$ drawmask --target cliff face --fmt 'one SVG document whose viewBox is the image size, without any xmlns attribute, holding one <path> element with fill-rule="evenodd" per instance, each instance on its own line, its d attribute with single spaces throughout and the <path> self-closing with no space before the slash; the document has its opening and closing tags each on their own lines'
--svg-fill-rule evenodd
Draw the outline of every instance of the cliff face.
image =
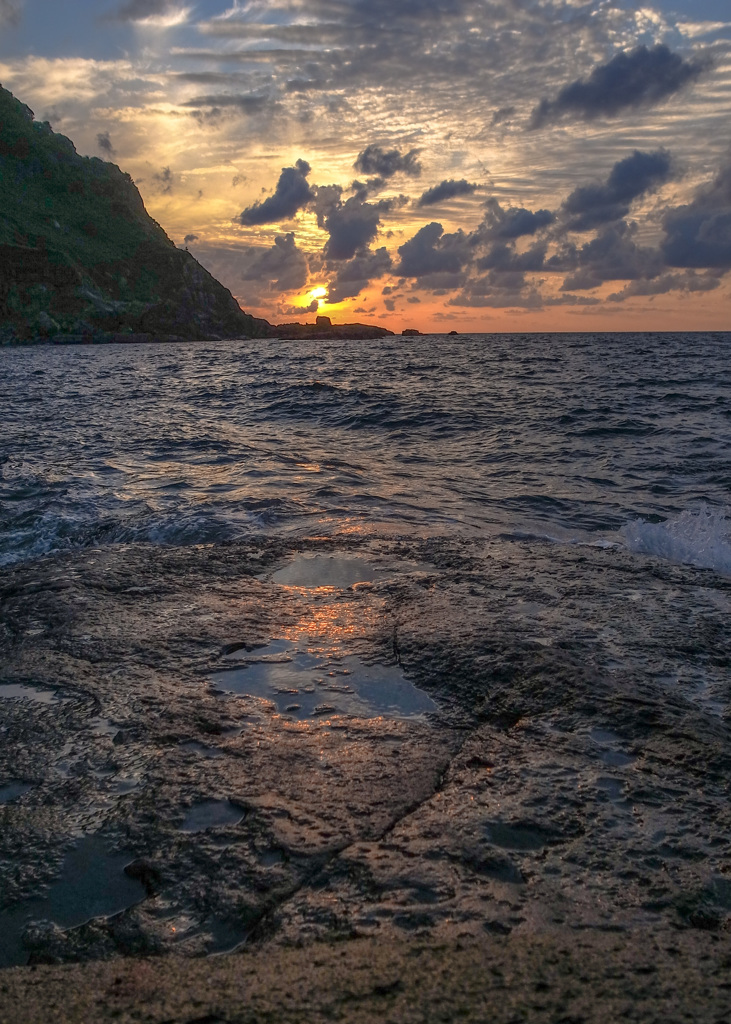
<svg viewBox="0 0 731 1024">
<path fill-rule="evenodd" d="M 33 118 L 33 112 L 0 86 L 0 339 L 21 340 L 68 335 L 91 337 L 130 333 L 195 338 L 268 336 L 271 332 L 270 324 L 243 312 L 229 291 L 216 281 L 187 251 L 178 250 L 159 225 L 147 213 L 134 181 L 115 165 L 96 158 L 79 157 L 71 141 Z"/>
</svg>

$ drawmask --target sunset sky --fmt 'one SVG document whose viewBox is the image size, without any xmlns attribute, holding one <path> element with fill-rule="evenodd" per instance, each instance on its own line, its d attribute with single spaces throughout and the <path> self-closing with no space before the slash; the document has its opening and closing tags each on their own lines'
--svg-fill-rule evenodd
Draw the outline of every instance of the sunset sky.
<svg viewBox="0 0 731 1024">
<path fill-rule="evenodd" d="M 0 82 L 85 153 L 112 160 L 132 175 L 152 216 L 233 292 L 245 310 L 275 322 L 313 319 L 316 311 L 338 322 L 362 321 L 400 329 L 476 331 L 731 329 L 731 0 L 656 0 L 642 7 L 614 0 L 14 0 L 0 0 Z"/>
</svg>

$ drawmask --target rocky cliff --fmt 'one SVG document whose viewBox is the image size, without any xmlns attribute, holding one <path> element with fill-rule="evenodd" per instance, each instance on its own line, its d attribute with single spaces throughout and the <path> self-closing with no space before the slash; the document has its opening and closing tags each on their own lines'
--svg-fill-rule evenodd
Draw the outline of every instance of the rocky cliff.
<svg viewBox="0 0 731 1024">
<path fill-rule="evenodd" d="M 270 324 L 243 312 L 229 291 L 216 281 L 187 251 L 179 250 L 148 214 L 133 180 L 115 165 L 97 158 L 79 157 L 71 140 L 53 131 L 48 123 L 35 122 L 33 112 L 0 86 L 0 341 L 50 339 L 124 340 L 131 336 L 195 338 L 270 336 Z"/>
</svg>

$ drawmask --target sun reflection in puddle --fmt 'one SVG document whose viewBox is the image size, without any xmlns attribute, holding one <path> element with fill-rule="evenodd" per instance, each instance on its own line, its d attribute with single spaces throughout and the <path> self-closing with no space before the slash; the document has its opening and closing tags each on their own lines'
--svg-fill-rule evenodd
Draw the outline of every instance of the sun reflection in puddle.
<svg viewBox="0 0 731 1024">
<path fill-rule="evenodd" d="M 337 715 L 365 718 L 420 718 L 439 709 L 432 699 L 407 679 L 400 665 L 376 663 L 358 657 L 354 650 L 383 629 L 383 601 L 368 588 L 366 601 L 358 585 L 372 583 L 381 571 L 362 558 L 309 553 L 300 555 L 269 578 L 272 583 L 306 592 L 308 600 L 299 620 L 286 628 L 266 646 L 255 648 L 243 642 L 228 645 L 224 657 L 235 666 L 218 672 L 211 680 L 215 692 L 222 697 L 243 696 L 266 701 L 270 708 L 291 721 L 300 723 Z"/>
</svg>

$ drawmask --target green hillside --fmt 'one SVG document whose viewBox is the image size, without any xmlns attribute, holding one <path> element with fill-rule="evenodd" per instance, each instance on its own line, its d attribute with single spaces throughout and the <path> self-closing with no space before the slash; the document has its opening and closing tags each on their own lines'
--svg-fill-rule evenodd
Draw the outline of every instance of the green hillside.
<svg viewBox="0 0 731 1024">
<path fill-rule="evenodd" d="M 32 111 L 0 86 L 0 335 L 6 340 L 30 340 L 62 334 L 100 336 L 107 332 L 136 332 L 192 338 L 267 335 L 270 325 L 242 311 L 231 294 L 186 251 L 178 250 L 159 225 L 147 213 L 139 193 L 130 176 L 115 165 L 97 158 L 79 157 L 71 140 L 53 131 L 48 123 L 35 122 Z"/>
</svg>

